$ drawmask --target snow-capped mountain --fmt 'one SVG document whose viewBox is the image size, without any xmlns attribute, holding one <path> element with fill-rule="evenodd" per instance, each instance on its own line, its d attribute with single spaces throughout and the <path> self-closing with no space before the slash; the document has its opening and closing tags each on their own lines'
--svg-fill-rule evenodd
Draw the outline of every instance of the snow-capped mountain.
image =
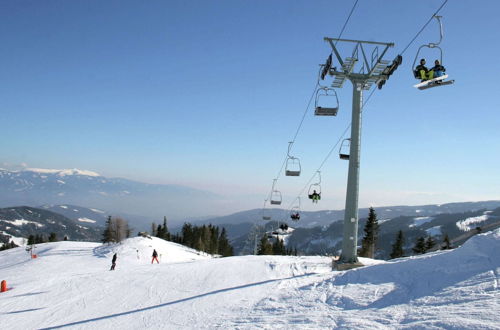
<svg viewBox="0 0 500 330">
<path fill-rule="evenodd" d="M 209 205 L 219 196 L 210 192 L 177 185 L 151 184 L 143 183 L 120 178 L 110 178 L 104 177 L 94 172 L 76 169 L 68 170 L 36 169 L 27 169 L 20 171 L 11 171 L 0 168 L 0 207 L 7 207 L 15 205 L 22 205 L 37 206 L 47 204 L 63 205 L 68 204 L 79 205 L 91 208 L 109 210 L 107 211 L 161 217 L 165 215 L 171 218 L 191 216 L 205 216 Z"/>
</svg>

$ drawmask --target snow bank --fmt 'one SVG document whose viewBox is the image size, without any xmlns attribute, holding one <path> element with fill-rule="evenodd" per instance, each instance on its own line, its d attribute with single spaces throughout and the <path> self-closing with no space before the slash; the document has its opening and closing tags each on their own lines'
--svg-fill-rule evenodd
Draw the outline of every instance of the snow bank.
<svg viewBox="0 0 500 330">
<path fill-rule="evenodd" d="M 96 256 L 110 258 L 115 252 L 121 260 L 127 263 L 151 263 L 152 255 L 154 249 L 157 251 L 160 262 L 173 263 L 209 259 L 213 257 L 208 254 L 174 243 L 170 242 L 154 237 L 149 238 L 139 237 L 125 239 L 121 244 L 103 245 L 93 250 Z"/>
</svg>

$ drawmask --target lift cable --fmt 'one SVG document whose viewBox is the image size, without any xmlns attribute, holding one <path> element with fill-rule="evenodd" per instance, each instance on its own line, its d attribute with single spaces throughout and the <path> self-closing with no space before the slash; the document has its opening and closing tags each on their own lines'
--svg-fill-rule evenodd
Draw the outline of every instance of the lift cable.
<svg viewBox="0 0 500 330">
<path fill-rule="evenodd" d="M 351 17 L 354 11 L 359 0 L 356 0 L 345 22 L 341 30 L 337 39 L 340 39 Z M 338 40 L 335 42 L 335 46 L 337 44 Z"/>
<path fill-rule="evenodd" d="M 294 201 L 302 195 L 304 191 L 308 188 L 310 184 L 315 177 L 317 172 L 320 171 L 332 154 L 334 150 L 336 150 L 339 144 L 347 133 L 351 126 L 351 122 L 349 124 L 343 132 L 337 141 L 332 147 L 317 169 L 308 181 L 301 190 L 297 196 L 292 201 L 292 202 L 288 208 L 289 210 L 292 206 Z M 377 89 L 375 87 L 363 103 L 361 110 L 362 111 L 367 104 L 374 93 Z"/>
<path fill-rule="evenodd" d="M 432 15 L 429 19 L 414 37 L 403 50 L 400 54 L 401 55 L 403 54 L 423 31 L 432 20 L 440 11 L 446 4 L 448 1 L 449 0 L 445 0 L 437 10 Z"/>
<path fill-rule="evenodd" d="M 338 140 L 335 144 L 330 150 L 327 155 L 313 175 L 305 185 L 297 196 L 291 201 L 294 201 L 302 195 L 305 190 L 310 184 L 316 175 L 317 171 L 320 171 L 333 152 L 337 147 L 347 133 L 351 126 L 351 122 L 346 128 Z M 429 19 L 419 31 L 413 38 L 399 54 L 401 55 L 405 53 L 406 51 L 432 20 L 441 10 L 446 4 L 449 0 L 445 0 L 441 5 L 432 15 Z M 363 103 L 361 110 L 362 111 L 374 93 L 376 89 L 376 87 L 370 94 L 367 99 Z M 348 21 L 358 1 L 356 1 L 346 22 Z M 293 202 L 291 203 L 289 208 L 292 208 Z"/>
<path fill-rule="evenodd" d="M 317 90 L 317 88 L 319 84 L 319 79 L 318 79 L 314 87 L 314 89 L 306 108 L 292 140 L 292 147 L 295 142 L 298 135 L 301 129 L 306 116 L 312 101 L 313 100 Z M 356 7 L 359 0 L 356 0 L 352 7 L 350 12 L 339 34 L 338 38 L 340 39 L 353 13 Z M 285 156 L 281 166 L 275 178 L 277 180 L 280 176 L 286 164 L 288 157 L 288 152 Z M 270 191 L 269 196 L 270 197 L 272 193 L 272 191 Z"/>
</svg>

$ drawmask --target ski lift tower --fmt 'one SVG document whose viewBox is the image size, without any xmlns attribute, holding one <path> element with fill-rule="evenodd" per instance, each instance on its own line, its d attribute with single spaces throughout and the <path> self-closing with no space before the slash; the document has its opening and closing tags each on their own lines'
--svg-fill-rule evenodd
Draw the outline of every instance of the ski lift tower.
<svg viewBox="0 0 500 330">
<path fill-rule="evenodd" d="M 394 47 L 393 43 L 327 38 L 323 39 L 330 44 L 333 54 L 339 63 L 339 67 L 332 66 L 330 59 L 323 67 L 323 75 L 328 74 L 335 77 L 331 87 L 342 88 L 347 78 L 353 85 L 352 115 L 350 145 L 349 164 L 345 209 L 342 251 L 340 258 L 335 268 L 342 270 L 361 266 L 357 257 L 358 207 L 359 185 L 360 156 L 363 91 L 368 90 L 376 83 L 381 87 L 402 61 L 399 55 L 390 66 L 388 61 L 382 59 L 390 47 Z M 349 46 L 353 44 L 354 48 L 350 56 L 343 58 L 337 48 L 337 43 Z M 365 49 L 371 51 L 367 57 Z M 355 68 L 359 61 L 361 68 Z"/>
</svg>

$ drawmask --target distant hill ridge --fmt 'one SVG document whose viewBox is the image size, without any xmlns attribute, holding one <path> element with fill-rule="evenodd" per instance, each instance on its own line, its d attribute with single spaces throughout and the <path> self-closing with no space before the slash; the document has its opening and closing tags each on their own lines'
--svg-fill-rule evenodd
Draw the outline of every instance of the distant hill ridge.
<svg viewBox="0 0 500 330">
<path fill-rule="evenodd" d="M 0 208 L 0 242 L 5 243 L 11 240 L 18 245 L 21 245 L 23 238 L 27 238 L 31 235 L 42 235 L 47 239 L 51 232 L 55 232 L 61 241 L 66 235 L 71 240 L 94 241 L 99 241 L 101 238 L 102 228 L 95 225 L 89 227 L 89 223 L 74 221 L 60 214 L 47 210 L 25 206 L 17 206 L 19 207 Z"/>
<path fill-rule="evenodd" d="M 150 184 L 119 178 L 108 178 L 91 171 L 75 169 L 56 170 L 52 169 L 27 169 L 20 171 L 11 171 L 4 169 L 0 169 L 0 207 L 8 207 L 14 205 L 26 205 L 34 207 L 47 204 L 60 205 L 80 205 L 85 207 L 108 210 L 114 213 L 125 213 L 159 217 L 167 215 L 171 218 L 184 218 L 188 216 L 205 216 L 210 207 L 214 208 L 214 201 L 220 197 L 211 192 L 174 184 Z"/>
</svg>

